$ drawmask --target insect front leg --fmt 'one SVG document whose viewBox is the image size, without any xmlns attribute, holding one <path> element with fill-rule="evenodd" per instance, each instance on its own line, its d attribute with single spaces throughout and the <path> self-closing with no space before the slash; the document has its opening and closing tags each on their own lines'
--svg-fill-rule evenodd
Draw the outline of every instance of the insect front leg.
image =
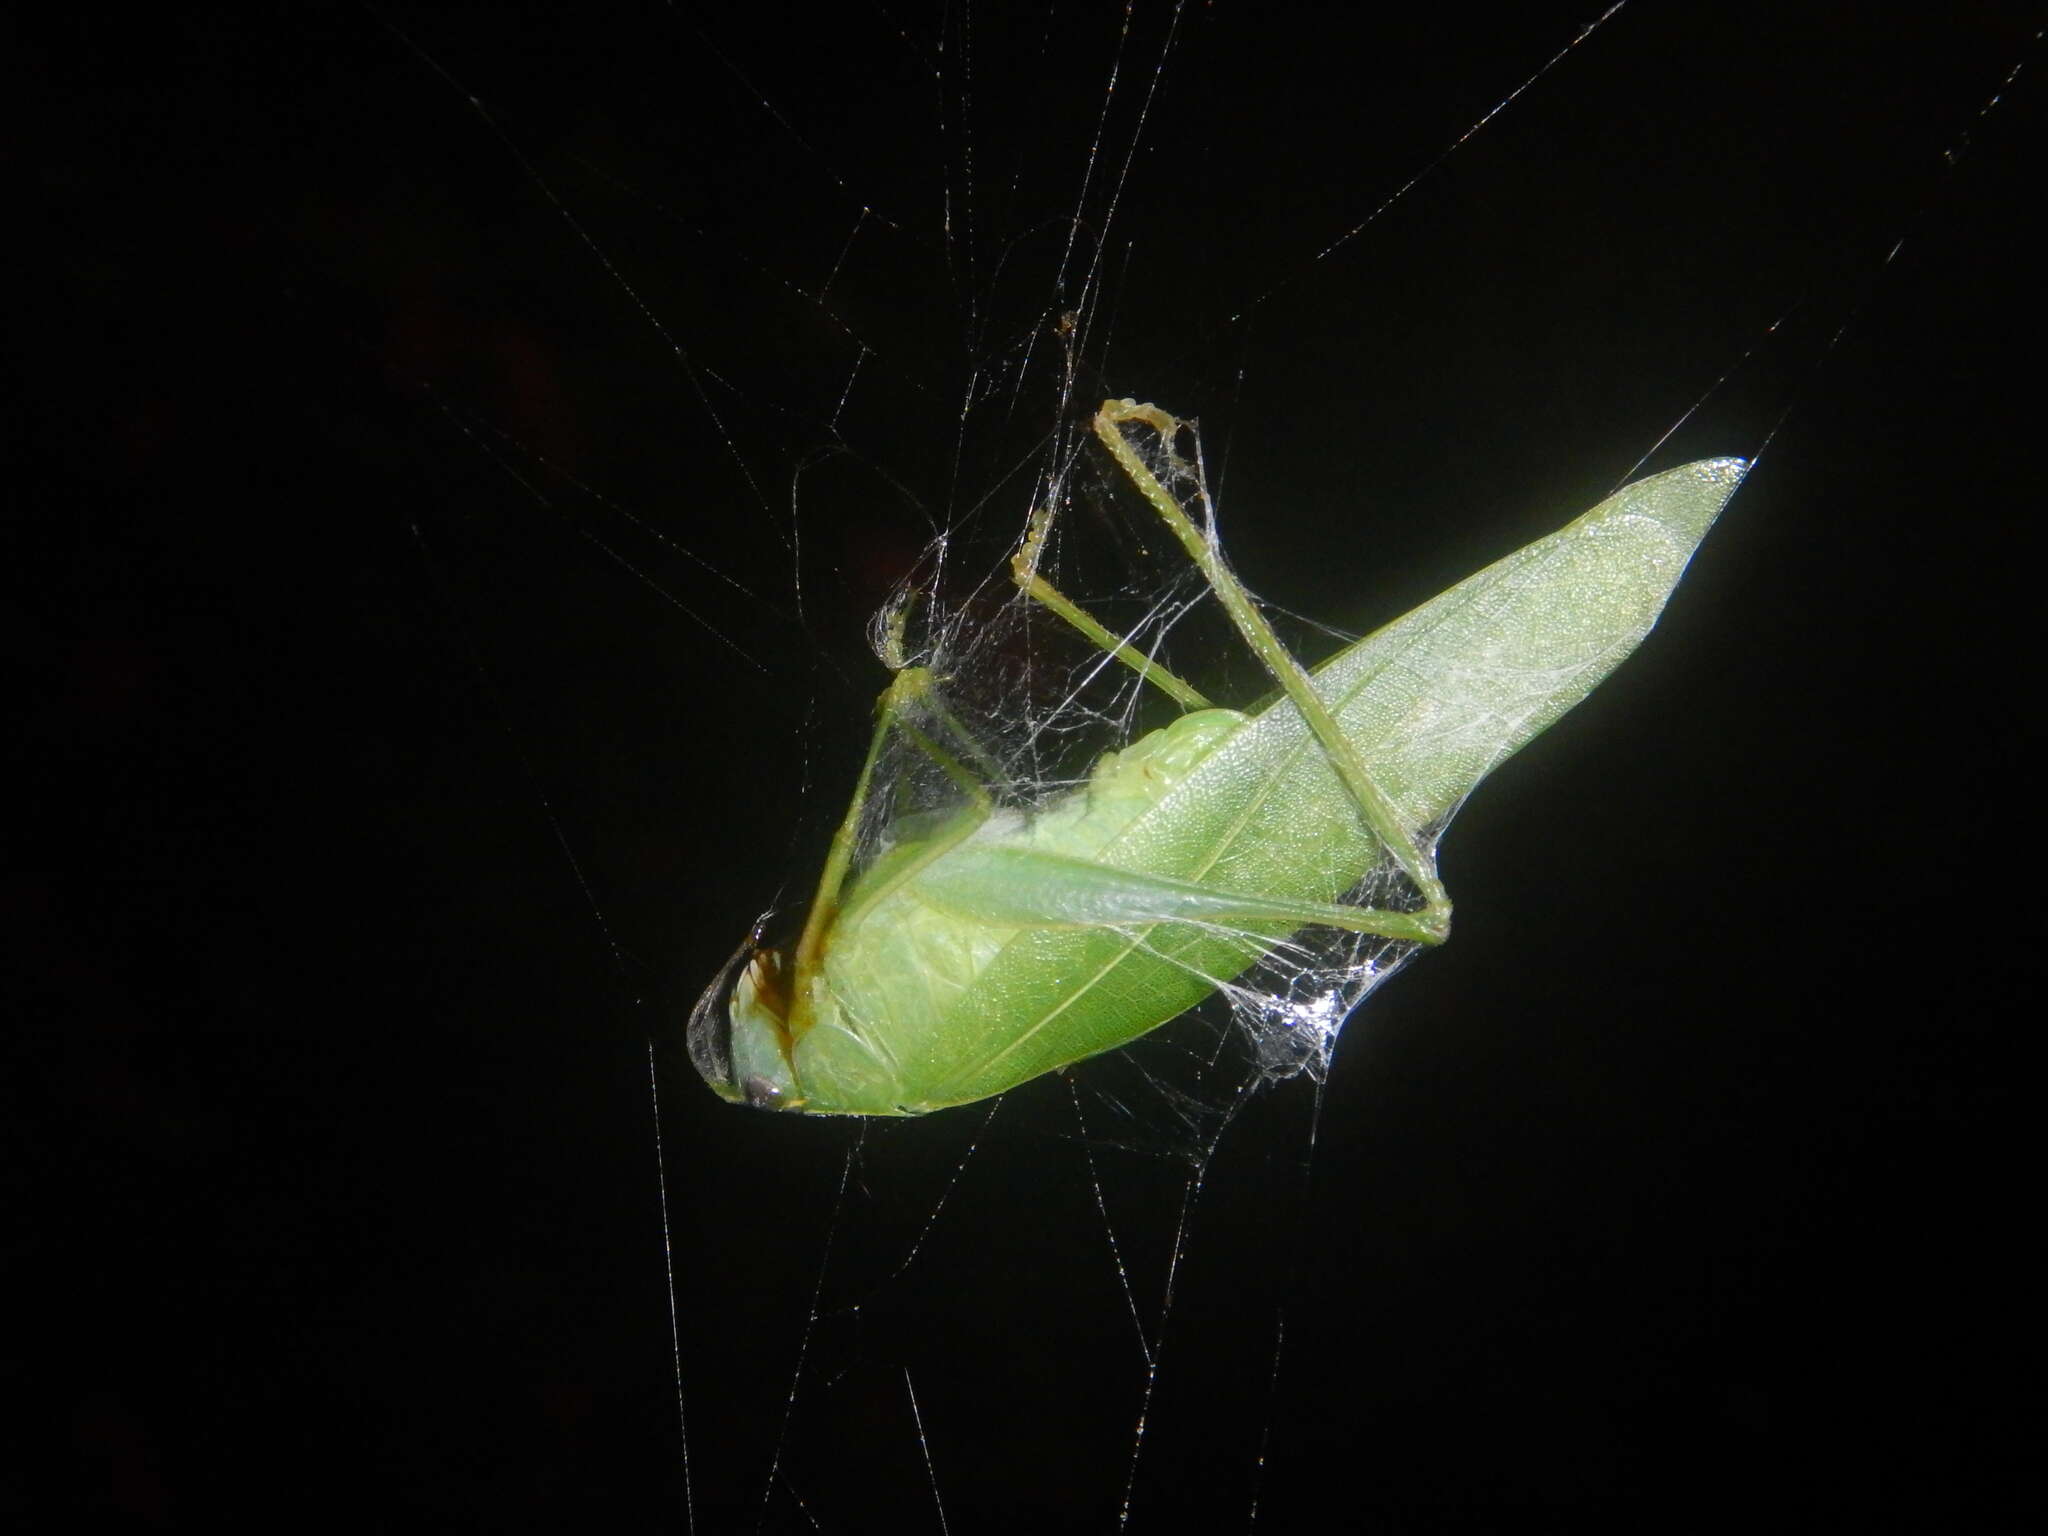
<svg viewBox="0 0 2048 1536">
<path fill-rule="evenodd" d="M 890 736 L 899 731 L 936 762 L 962 791 L 967 804 L 926 840 L 922 856 L 903 865 L 895 880 L 868 893 L 857 905 L 865 905 L 968 836 L 985 820 L 992 806 L 985 786 L 954 756 L 908 718 L 922 705 L 944 729 L 979 754 L 979 746 L 936 697 L 937 680 L 927 667 L 907 667 L 899 670 L 878 703 L 876 723 L 848 810 L 836 832 L 802 933 L 793 953 L 793 983 L 787 1029 L 792 1039 L 800 1038 L 812 1021 L 808 981 L 820 975 L 833 927 L 850 915 L 841 905 L 881 753 Z"/>
</svg>

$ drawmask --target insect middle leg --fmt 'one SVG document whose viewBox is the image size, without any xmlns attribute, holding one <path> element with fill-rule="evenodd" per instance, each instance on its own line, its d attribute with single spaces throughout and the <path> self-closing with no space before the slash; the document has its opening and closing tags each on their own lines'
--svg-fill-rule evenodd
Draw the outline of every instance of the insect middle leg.
<svg viewBox="0 0 2048 1536">
<path fill-rule="evenodd" d="M 1023 593 L 1057 615 L 1097 646 L 1191 711 L 1214 707 L 1204 695 L 1154 658 L 1140 652 L 1051 585 L 1039 572 L 1038 563 L 1050 525 L 1051 507 L 1042 507 L 1032 513 L 1024 542 L 1012 559 L 1013 580 Z"/>
</svg>

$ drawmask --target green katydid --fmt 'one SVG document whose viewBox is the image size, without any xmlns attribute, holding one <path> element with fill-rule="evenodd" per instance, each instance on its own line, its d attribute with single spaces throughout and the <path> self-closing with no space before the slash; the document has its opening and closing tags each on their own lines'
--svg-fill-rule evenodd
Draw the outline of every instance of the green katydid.
<svg viewBox="0 0 2048 1536">
<path fill-rule="evenodd" d="M 749 945 L 695 1008 L 688 1031 L 691 1057 L 712 1088 L 728 1099 L 813 1114 L 908 1115 L 979 1100 L 1141 1037 L 1289 948 L 1297 933 L 1333 930 L 1413 947 L 1447 938 L 1451 908 L 1436 870 L 1433 833 L 1486 774 L 1582 698 L 1647 635 L 1696 546 L 1747 470 L 1741 459 L 1704 460 L 1628 485 L 1559 531 L 1516 551 L 1308 671 L 1282 644 L 1222 558 L 1198 471 L 1175 452 L 1186 425 L 1153 406 L 1105 401 L 1093 426 L 1109 456 L 1176 538 L 1280 692 L 1259 714 L 1220 710 L 1059 593 L 1037 570 L 1050 509 L 1038 511 L 1012 566 L 1020 589 L 1182 704 L 1188 713 L 1098 761 L 1085 781 L 1029 814 L 998 805 L 970 764 L 983 754 L 944 701 L 943 679 L 895 654 L 866 760 L 798 941 L 786 951 Z M 909 742 L 958 787 L 957 807 L 891 824 L 861 869 L 855 855 L 885 744 Z M 1392 861 L 1409 906 L 1350 904 L 1368 874 Z M 1163 477 L 1134 449 L 1130 429 L 1157 435 Z"/>
</svg>

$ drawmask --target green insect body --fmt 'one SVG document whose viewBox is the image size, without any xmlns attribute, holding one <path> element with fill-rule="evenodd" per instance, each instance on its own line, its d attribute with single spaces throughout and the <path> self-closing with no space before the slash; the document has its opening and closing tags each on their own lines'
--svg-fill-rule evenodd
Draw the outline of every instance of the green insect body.
<svg viewBox="0 0 2048 1536">
<path fill-rule="evenodd" d="M 727 1099 L 817 1114 L 909 1115 L 986 1098 L 1071 1063 L 1125 1045 L 1200 1003 L 1308 930 L 1333 929 L 1414 945 L 1446 937 L 1450 910 L 1424 839 L 1487 773 L 1583 697 L 1647 635 L 1694 549 L 1747 468 L 1739 459 L 1706 460 L 1629 485 L 1559 531 L 1508 556 L 1306 672 L 1279 646 L 1214 547 L 1126 443 L 1125 422 L 1154 428 L 1169 452 L 1182 424 L 1151 407 L 1108 401 L 1095 422 L 1101 440 L 1187 548 L 1283 691 L 1255 716 L 1205 706 L 1101 758 L 1085 782 L 1033 813 L 997 807 L 952 749 L 962 748 L 930 672 L 903 667 L 883 702 L 871 755 L 801 939 L 792 951 L 749 950 L 730 984 L 709 990 L 690 1021 L 691 1055 L 711 1086 Z M 891 732 L 904 732 L 957 782 L 966 803 L 951 813 L 901 818 L 856 877 L 851 856 L 878 757 Z M 1421 902 L 1413 912 L 1343 904 L 1390 857 Z M 1036 577 L 1027 543 L 1019 584 L 1109 648 L 1117 642 Z M 1125 648 L 1119 657 L 1149 675 L 1159 669 Z"/>
</svg>

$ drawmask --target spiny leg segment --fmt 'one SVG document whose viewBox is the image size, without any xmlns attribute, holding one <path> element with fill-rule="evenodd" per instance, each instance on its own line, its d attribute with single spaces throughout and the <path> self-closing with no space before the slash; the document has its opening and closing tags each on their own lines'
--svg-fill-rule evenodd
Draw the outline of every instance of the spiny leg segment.
<svg viewBox="0 0 2048 1536">
<path fill-rule="evenodd" d="M 1383 918 L 1401 935 L 1436 944 L 1448 936 L 1451 906 L 1431 853 L 1420 847 L 1315 689 L 1308 672 L 1278 638 L 1223 558 L 1210 517 L 1208 530 L 1200 529 L 1123 436 L 1122 423 L 1136 422 L 1158 433 L 1163 451 L 1202 485 L 1199 469 L 1178 459 L 1173 445 L 1184 423 L 1157 407 L 1127 399 L 1105 401 L 1092 421 L 1096 435 L 1138 492 L 1176 536 L 1246 642 L 1303 717 L 1368 826 L 1424 898 L 1424 909 L 1411 915 L 1348 907 L 1351 918 L 1339 925 L 1352 928 Z M 1011 563 L 1018 586 L 1113 656 L 1190 708 L 1208 707 L 1201 693 L 1118 637 L 1046 582 L 1036 569 L 1051 517 L 1049 507 L 1035 512 L 1025 542 Z"/>
</svg>

